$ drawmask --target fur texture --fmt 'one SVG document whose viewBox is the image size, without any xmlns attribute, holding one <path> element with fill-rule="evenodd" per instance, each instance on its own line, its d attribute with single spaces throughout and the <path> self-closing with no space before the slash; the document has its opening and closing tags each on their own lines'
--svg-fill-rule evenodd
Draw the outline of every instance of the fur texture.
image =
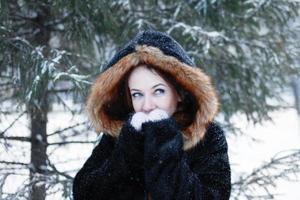
<svg viewBox="0 0 300 200">
<path fill-rule="evenodd" d="M 191 125 L 183 131 L 184 135 L 184 151 L 193 147 L 204 137 L 206 127 L 213 119 L 217 113 L 219 108 L 219 103 L 216 91 L 212 85 L 210 79 L 201 69 L 190 66 L 174 57 L 164 53 L 157 47 L 145 45 L 136 45 L 135 51 L 119 59 L 117 62 L 100 74 L 95 83 L 92 87 L 87 102 L 87 110 L 90 116 L 92 122 L 97 132 L 102 132 L 107 133 L 114 137 L 118 137 L 121 128 L 124 121 L 111 119 L 105 112 L 104 107 L 111 101 L 115 88 L 126 73 L 140 64 L 148 64 L 156 67 L 174 77 L 176 81 L 187 91 L 191 93 L 196 99 L 198 106 L 198 108 L 195 119 Z"/>
<path fill-rule="evenodd" d="M 221 127 L 213 121 L 219 107 L 217 95 L 209 77 L 198 68 L 194 64 L 180 45 L 168 35 L 155 31 L 145 31 L 140 33 L 134 38 L 108 62 L 92 87 L 87 102 L 87 109 L 93 124 L 98 132 L 104 132 L 100 142 L 94 149 L 92 154 L 74 178 L 73 187 L 73 194 L 74 200 L 94 200 L 98 199 L 115 200 L 123 200 L 127 199 L 138 200 L 146 199 L 151 200 L 229 200 L 231 188 L 231 174 L 228 156 L 228 148 L 225 136 Z M 162 71 L 164 75 L 168 75 L 186 92 L 193 96 L 192 100 L 188 101 L 189 112 L 194 113 L 192 109 L 197 108 L 193 122 L 187 127 L 182 125 L 185 118 L 190 117 L 179 112 L 172 116 L 165 118 L 163 113 L 153 111 L 149 114 L 152 121 L 148 120 L 141 124 L 142 117 L 137 116 L 138 120 L 134 119 L 137 113 L 132 112 L 132 109 L 127 109 L 123 100 L 129 94 L 124 94 L 122 84 L 126 83 L 124 78 L 132 69 L 141 64 L 145 64 Z M 195 101 L 197 106 L 192 105 Z M 186 127 L 184 130 L 179 127 Z"/>
<path fill-rule="evenodd" d="M 197 144 L 194 148 L 187 151 L 182 151 L 183 141 L 180 132 L 174 119 L 169 118 L 154 122 L 147 122 L 142 125 L 142 134 L 130 125 L 130 117 L 124 124 L 118 138 L 114 138 L 108 134 L 103 135 L 99 144 L 94 148 L 93 152 L 84 165 L 76 175 L 73 184 L 73 194 L 74 200 L 98 200 L 102 199 L 109 200 L 205 200 L 229 200 L 231 188 L 231 175 L 229 162 L 227 153 L 228 149 L 227 143 L 222 129 L 216 122 L 211 122 L 208 126 L 206 132 L 206 136 L 202 142 Z"/>
</svg>

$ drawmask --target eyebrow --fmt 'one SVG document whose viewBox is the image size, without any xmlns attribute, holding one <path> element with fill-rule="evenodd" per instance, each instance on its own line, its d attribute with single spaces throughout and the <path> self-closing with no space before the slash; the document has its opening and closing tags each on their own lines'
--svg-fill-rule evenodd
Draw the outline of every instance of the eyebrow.
<svg viewBox="0 0 300 200">
<path fill-rule="evenodd" d="M 155 85 L 151 88 L 153 89 L 161 85 L 161 86 L 165 86 L 166 88 L 166 85 L 162 83 L 160 83 Z M 132 90 L 137 91 L 141 91 L 138 89 L 133 89 L 135 88 L 131 89 L 130 90 L 134 91 Z"/>
</svg>

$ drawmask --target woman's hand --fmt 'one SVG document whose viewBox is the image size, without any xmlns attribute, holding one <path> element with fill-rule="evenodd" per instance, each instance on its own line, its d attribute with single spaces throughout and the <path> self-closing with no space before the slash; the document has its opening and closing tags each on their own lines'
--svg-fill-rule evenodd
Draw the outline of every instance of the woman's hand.
<svg viewBox="0 0 300 200">
<path fill-rule="evenodd" d="M 149 121 L 159 121 L 163 119 L 169 118 L 169 117 L 166 111 L 161 109 L 155 109 L 149 113 L 148 118 Z"/>
<path fill-rule="evenodd" d="M 141 131 L 142 127 L 142 124 L 149 121 L 159 121 L 163 119 L 169 118 L 169 117 L 166 111 L 161 109 L 155 109 L 152 111 L 147 115 L 146 113 L 142 112 L 136 112 L 132 117 L 130 123 L 137 131 Z"/>
<path fill-rule="evenodd" d="M 146 122 L 148 121 L 148 117 L 145 113 L 141 112 L 136 112 L 132 117 L 130 123 L 137 131 L 141 131 L 142 123 Z"/>
</svg>

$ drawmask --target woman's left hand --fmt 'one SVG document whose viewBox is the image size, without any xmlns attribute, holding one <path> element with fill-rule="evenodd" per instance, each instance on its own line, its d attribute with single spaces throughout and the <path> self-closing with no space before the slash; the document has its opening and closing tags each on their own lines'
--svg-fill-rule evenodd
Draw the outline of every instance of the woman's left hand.
<svg viewBox="0 0 300 200">
<path fill-rule="evenodd" d="M 141 131 L 142 124 L 145 122 L 149 121 L 148 118 L 148 117 L 145 113 L 141 112 L 136 112 L 132 117 L 130 121 L 130 124 L 136 129 L 134 130 Z"/>
<path fill-rule="evenodd" d="M 165 156 L 169 157 L 175 154 L 176 159 L 180 153 L 181 154 L 183 143 L 183 138 L 179 128 L 174 118 L 168 116 L 167 112 L 161 109 L 155 109 L 148 114 L 148 122 L 142 124 L 142 129 L 145 136 L 144 145 L 145 154 L 147 158 L 143 158 L 146 163 L 158 155 Z M 169 159 L 165 157 L 164 159 Z"/>
<path fill-rule="evenodd" d="M 158 121 L 169 118 L 169 116 L 167 112 L 165 110 L 161 109 L 155 109 L 149 113 L 148 116 L 148 120 L 151 121 Z"/>
</svg>

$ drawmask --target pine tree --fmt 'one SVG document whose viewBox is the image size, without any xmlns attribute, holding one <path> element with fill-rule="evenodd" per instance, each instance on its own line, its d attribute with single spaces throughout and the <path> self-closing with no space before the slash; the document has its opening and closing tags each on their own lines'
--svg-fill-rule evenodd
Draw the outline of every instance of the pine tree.
<svg viewBox="0 0 300 200">
<path fill-rule="evenodd" d="M 27 137 L 12 137 L 5 134 L 13 126 L 15 121 L 0 132 L 0 137 L 4 145 L 17 140 L 29 143 L 31 148 L 31 158 L 29 163 L 1 162 L 6 165 L 24 164 L 30 172 L 30 189 L 17 199 L 29 198 L 33 200 L 41 200 L 46 198 L 46 179 L 53 172 L 66 178 L 65 193 L 66 200 L 70 198 L 70 185 L 72 178 L 66 173 L 61 173 L 52 165 L 46 152 L 49 145 L 48 138 L 51 133 L 47 133 L 48 114 L 55 103 L 65 104 L 65 99 L 68 95 L 83 105 L 90 84 L 111 56 L 139 31 L 150 28 L 168 33 L 183 45 L 196 64 L 211 76 L 218 90 L 222 106 L 221 111 L 224 115 L 225 120 L 230 126 L 230 117 L 238 112 L 246 115 L 249 121 L 256 123 L 270 118 L 269 113 L 273 110 L 286 107 L 280 95 L 293 75 L 299 75 L 300 71 L 296 61 L 300 55 L 298 27 L 292 24 L 299 18 L 299 1 L 261 0 L 236 1 L 232 0 L 189 0 L 185 1 L 171 0 L 149 0 L 145 1 L 129 0 L 96 0 L 86 1 L 74 0 L 70 1 L 54 0 L 39 1 L 29 0 L 0 0 L 0 105 L 8 102 L 17 106 L 15 110 L 0 110 L 2 114 L 9 115 L 12 111 L 21 113 L 16 120 L 23 115 L 29 116 L 30 130 L 31 134 Z M 295 154 L 291 154 L 295 159 L 292 169 L 300 159 L 299 151 Z M 13 199 L 17 196 L 3 195 L 2 199 Z M 278 100 L 276 104 L 268 102 L 270 98 Z M 76 108 L 67 108 L 72 114 Z M 5 183 L 5 175 L 0 183 Z"/>
</svg>

